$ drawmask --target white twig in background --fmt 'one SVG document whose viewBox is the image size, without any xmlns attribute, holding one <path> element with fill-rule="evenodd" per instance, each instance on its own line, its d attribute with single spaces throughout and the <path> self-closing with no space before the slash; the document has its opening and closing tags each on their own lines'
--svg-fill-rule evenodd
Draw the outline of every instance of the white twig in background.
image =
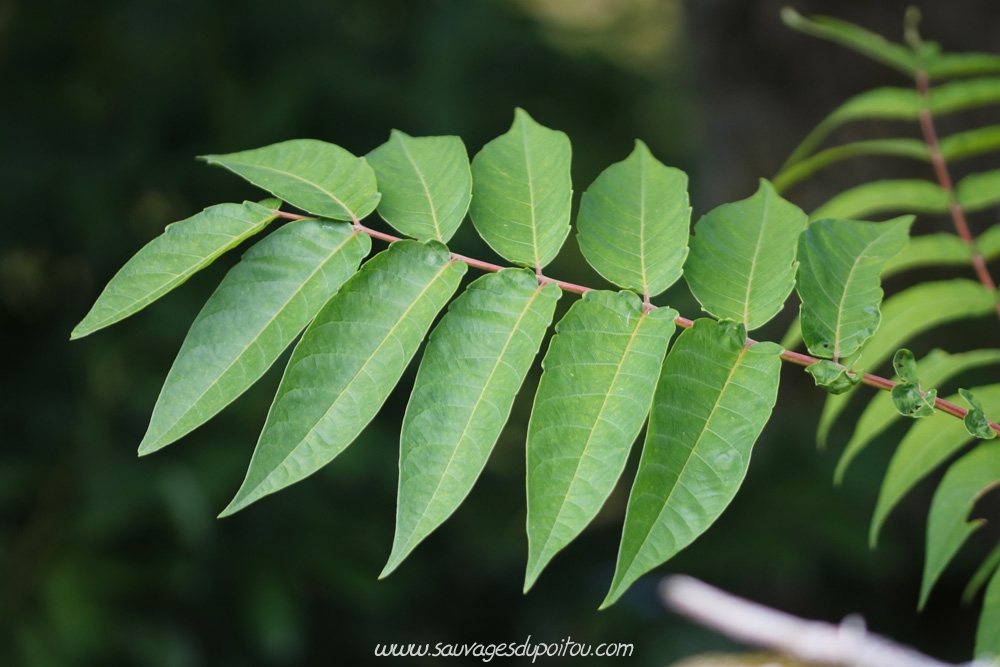
<svg viewBox="0 0 1000 667">
<path fill-rule="evenodd" d="M 773 650 L 811 664 L 844 667 L 957 667 L 949 663 L 944 663 L 878 635 L 867 633 L 863 619 L 850 615 L 839 625 L 802 619 L 734 596 L 687 576 L 673 576 L 664 579 L 659 586 L 660 597 L 669 609 L 740 642 Z M 996 663 L 978 662 L 964 663 L 962 667 L 986 667 Z"/>
</svg>

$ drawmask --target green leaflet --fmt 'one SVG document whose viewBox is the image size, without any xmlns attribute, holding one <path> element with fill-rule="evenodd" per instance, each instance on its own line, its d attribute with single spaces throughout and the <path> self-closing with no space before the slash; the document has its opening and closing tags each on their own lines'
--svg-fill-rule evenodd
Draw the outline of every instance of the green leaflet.
<svg viewBox="0 0 1000 667">
<path fill-rule="evenodd" d="M 961 180 L 956 186 L 955 194 L 959 202 L 967 213 L 985 209 L 1000 203 L 1000 169 L 985 172 L 970 174 Z"/>
<path fill-rule="evenodd" d="M 940 139 L 940 149 L 944 158 L 949 161 L 953 161 L 994 151 L 1000 148 L 1000 124 L 959 132 Z"/>
<path fill-rule="evenodd" d="M 580 248 L 587 261 L 605 278 L 620 287 L 654 296 L 664 291 L 680 278 L 684 261 L 687 256 L 691 208 L 688 199 L 686 174 L 677 169 L 665 166 L 653 157 L 644 142 L 636 140 L 635 148 L 628 158 L 605 169 L 583 195 L 577 222 Z"/>
<path fill-rule="evenodd" d="M 882 484 L 870 528 L 869 540 L 872 547 L 876 545 L 879 532 L 887 516 L 903 497 L 922 479 L 959 450 L 973 440 L 973 436 L 967 432 L 962 421 L 948 415 L 938 413 L 931 417 L 918 421 L 907 433 L 894 453 Z M 1000 412 L 1000 383 L 977 388 L 973 391 L 990 414 Z M 956 394 L 945 399 L 955 403 L 960 397 Z"/>
<path fill-rule="evenodd" d="M 973 76 L 1000 72 L 1000 56 L 995 54 L 973 53 L 936 53 L 928 57 L 925 66 L 929 76 L 933 79 L 966 76 Z"/>
<path fill-rule="evenodd" d="M 978 592 L 990 579 L 992 575 L 1000 564 L 1000 543 L 997 543 L 970 579 L 966 587 L 963 592 L 961 601 L 963 605 L 970 605 Z M 996 622 L 1000 622 L 999 618 Z"/>
<path fill-rule="evenodd" d="M 278 389 L 244 481 L 235 498 L 220 516 L 230 515 L 267 494 L 273 493 L 314 473 L 345 449 L 373 418 L 404 371 L 434 319 L 453 294 L 468 266 L 453 260 L 445 247 L 435 242 L 398 241 L 366 263 L 321 310 L 296 346 Z"/>
<path fill-rule="evenodd" d="M 534 401 L 527 437 L 527 527 L 529 553 L 524 589 L 528 591 L 552 557 L 571 542 L 590 523 L 612 491 L 625 465 L 629 451 L 647 416 L 667 346 L 675 328 L 676 311 L 665 307 L 645 313 L 638 297 L 630 292 L 590 291 L 572 307 L 558 325 L 543 362 L 544 371 Z"/>
<path fill-rule="evenodd" d="M 532 268 L 542 268 L 554 259 L 569 232 L 572 186 L 570 174 L 571 154 L 570 140 L 564 133 L 546 128 L 536 122 L 523 109 L 517 108 L 511 130 L 486 144 L 472 161 L 473 198 L 469 213 L 478 232 L 497 253 L 509 261 Z"/>
<path fill-rule="evenodd" d="M 994 659 L 996 655 L 1000 654 L 1000 571 L 996 571 L 990 580 L 985 593 L 982 610 L 977 627 L 975 647 L 976 657 L 988 660 Z"/>
<path fill-rule="evenodd" d="M 149 427 L 139 448 L 139 455 L 151 453 L 173 442 L 208 420 L 256 382 L 348 278 L 356 271 L 361 260 L 370 251 L 371 239 L 343 223 L 302 220 L 286 224 L 251 248 L 223 280 L 196 318 L 167 377 L 153 413 Z"/>
<path fill-rule="evenodd" d="M 967 403 L 971 406 L 963 420 L 965 426 L 968 432 L 978 438 L 985 439 L 994 439 L 997 435 L 991 426 L 987 418 L 981 405 L 972 393 L 964 389 L 959 389 L 958 392 Z"/>
<path fill-rule="evenodd" d="M 867 445 L 900 417 L 899 412 L 895 409 L 889 392 L 878 392 L 870 401 L 858 421 L 853 434 L 838 462 L 834 478 L 835 484 L 840 484 L 847 468 L 853 460 Z M 939 349 L 935 349 L 919 361 L 920 374 L 927 386 L 937 386 L 965 371 L 991 364 L 1000 363 L 1000 349 L 986 349 L 957 354 L 949 354 Z"/>
<path fill-rule="evenodd" d="M 753 444 L 769 417 L 776 398 L 779 376 L 781 347 L 772 343 L 760 343 L 744 348 L 745 332 L 740 325 L 701 319 L 679 336 L 664 364 L 654 397 L 644 448 L 628 505 L 614 580 L 602 607 L 612 604 L 638 577 L 667 560 L 705 531 L 728 505 L 745 476 Z"/>
<path fill-rule="evenodd" d="M 914 180 L 882 180 L 860 185 L 838 194 L 816 209 L 810 216 L 811 221 L 823 218 L 837 218 L 858 219 L 888 212 L 902 211 L 929 214 L 947 214 L 949 201 L 948 194 L 939 185 L 923 180 Z"/>
<path fill-rule="evenodd" d="M 863 376 L 830 360 L 822 360 L 807 366 L 804 370 L 812 376 L 816 385 L 824 389 L 831 394 L 843 394 L 862 382 Z"/>
<path fill-rule="evenodd" d="M 923 392 L 919 385 L 905 382 L 900 382 L 891 389 L 891 399 L 896 409 L 901 415 L 912 418 L 925 418 L 934 415 L 937 392 L 934 388 Z"/>
<path fill-rule="evenodd" d="M 906 245 L 914 216 L 905 217 L 882 223 L 874 223 L 829 219 L 820 220 L 810 225 L 800 236 L 798 242 L 799 264 L 796 289 L 801 298 L 801 326 L 804 339 L 810 353 L 818 357 L 838 360 L 854 353 L 876 330 L 880 321 L 879 307 L 883 294 L 880 284 L 880 273 L 886 260 Z"/>
<path fill-rule="evenodd" d="M 120 269 L 104 289 L 87 315 L 72 331 L 70 340 L 80 338 L 119 321 L 137 312 L 183 283 L 195 273 L 210 264 L 222 254 L 260 231 L 277 216 L 272 210 L 251 201 L 241 204 L 221 204 L 209 207 L 194 216 L 167 226 L 164 233 L 149 242 Z"/>
<path fill-rule="evenodd" d="M 917 139 L 901 138 L 891 138 L 860 141 L 836 146 L 823 150 L 784 169 L 774 178 L 774 186 L 779 193 L 784 191 L 796 183 L 808 177 L 817 171 L 836 162 L 854 157 L 866 155 L 882 155 L 913 158 L 924 161 L 930 161 L 930 153 L 925 142 Z"/>
<path fill-rule="evenodd" d="M 717 207 L 701 218 L 695 227 L 695 234 L 690 240 L 691 251 L 684 268 L 688 284 L 705 311 L 721 319 L 729 319 L 743 323 L 748 332 L 763 325 L 779 312 L 794 285 L 796 244 L 799 233 L 807 227 L 807 217 L 799 208 L 781 198 L 770 183 L 761 178 L 759 189 L 749 198 Z"/>
<path fill-rule="evenodd" d="M 991 488 L 1000 483 L 1000 441 L 979 445 L 952 465 L 943 478 L 934 495 L 928 517 L 926 552 L 918 609 L 922 609 L 934 585 L 942 572 L 970 535 L 984 524 L 985 520 L 965 521 L 976 501 Z"/>
<path fill-rule="evenodd" d="M 398 130 L 393 130 L 388 141 L 370 152 L 366 159 L 374 170 L 381 195 L 377 210 L 380 216 L 401 233 L 423 241 L 436 240 L 446 244 L 464 220 L 471 199 L 472 177 L 465 145 L 458 136 L 445 136 L 413 138 Z"/>
<path fill-rule="evenodd" d="M 451 515 L 468 494 L 482 470 L 508 418 L 511 407 L 552 320 L 555 305 L 562 292 L 553 282 L 541 287 L 531 270 L 508 269 L 476 279 L 453 303 L 432 334 L 420 365 L 404 419 L 400 440 L 399 487 L 395 536 L 391 554 L 380 577 L 385 577 L 396 568 L 417 545 Z"/>
<path fill-rule="evenodd" d="M 921 236 L 911 237 L 908 245 L 886 262 L 882 272 L 882 279 L 908 270 L 930 266 L 963 266 L 968 264 L 970 260 L 969 246 L 953 233 L 936 233 Z"/>
<path fill-rule="evenodd" d="M 866 367 L 874 369 L 908 341 L 922 332 L 951 321 L 984 316 L 992 312 L 994 307 L 994 297 L 977 282 L 964 279 L 920 283 L 889 298 L 882 304 L 882 323 L 878 330 L 861 349 L 862 359 Z M 825 446 L 828 433 L 833 423 L 846 406 L 854 392 L 837 396 L 828 396 L 818 426 L 817 437 L 821 447 Z"/>
<path fill-rule="evenodd" d="M 365 160 L 336 145 L 313 139 L 300 139 L 282 142 L 261 148 L 223 155 L 210 155 L 201 157 L 210 165 L 220 165 L 287 202 L 309 213 L 337 220 L 348 221 L 364 218 L 374 210 L 379 200 L 374 172 Z"/>
</svg>

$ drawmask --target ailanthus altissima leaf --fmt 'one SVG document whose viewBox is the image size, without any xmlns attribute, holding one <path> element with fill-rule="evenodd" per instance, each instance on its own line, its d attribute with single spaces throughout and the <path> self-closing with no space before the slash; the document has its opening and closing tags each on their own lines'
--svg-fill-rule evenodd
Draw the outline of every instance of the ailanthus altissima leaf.
<svg viewBox="0 0 1000 667">
<path fill-rule="evenodd" d="M 251 201 L 241 204 L 221 204 L 209 207 L 192 217 L 166 226 L 164 233 L 152 240 L 125 264 L 107 285 L 86 317 L 72 331 L 70 339 L 76 339 L 117 322 L 137 312 L 183 283 L 195 273 L 210 264 L 222 254 L 260 231 L 277 216 L 272 210 Z"/>
<path fill-rule="evenodd" d="M 665 307 L 645 313 L 639 298 L 630 292 L 590 291 L 573 305 L 565 317 L 559 322 L 543 363 L 544 370 L 535 398 L 527 436 L 527 527 L 529 550 L 525 587 L 526 592 L 553 556 L 572 541 L 596 515 L 614 487 L 624 467 L 633 442 L 646 418 L 667 346 L 675 328 L 676 311 Z"/>
<path fill-rule="evenodd" d="M 797 237 L 807 227 L 807 217 L 799 208 L 781 198 L 770 183 L 761 179 L 759 188 L 753 196 L 738 202 L 721 205 L 702 217 L 695 226 L 695 233 L 690 242 L 690 253 L 684 269 L 688 284 L 705 311 L 721 319 L 728 319 L 742 323 L 749 332 L 763 325 L 779 312 L 795 283 Z"/>
<path fill-rule="evenodd" d="M 446 248 L 436 242 L 398 241 L 366 263 L 321 310 L 296 346 L 282 379 L 241 488 L 221 516 L 232 514 L 267 494 L 273 493 L 314 473 L 343 451 L 373 418 L 404 371 L 434 319 L 454 293 L 468 265 L 452 260 Z"/>
<path fill-rule="evenodd" d="M 464 219 L 471 200 L 472 177 L 467 152 L 464 144 L 458 136 L 411 137 L 398 130 L 393 130 L 388 141 L 368 154 L 365 158 L 374 170 L 381 198 L 377 208 L 379 215 L 401 233 L 422 241 L 433 240 L 447 243 Z"/>
<path fill-rule="evenodd" d="M 476 279 L 453 303 L 431 335 L 420 365 L 404 418 L 400 442 L 399 485 L 395 536 L 391 554 L 380 578 L 392 572 L 418 544 L 452 514 L 468 494 L 482 470 L 508 418 L 511 407 L 543 339 L 562 291 L 553 283 L 540 287 L 533 271 L 522 269 L 508 269 Z"/>
<path fill-rule="evenodd" d="M 799 265 L 796 288 L 802 300 L 801 323 L 803 336 L 810 353 L 818 357 L 838 359 L 853 354 L 877 329 L 880 319 L 879 306 L 883 297 L 879 277 L 884 262 L 906 245 L 913 216 L 882 223 L 873 223 L 831 219 L 819 220 L 808 227 L 799 237 L 798 253 Z"/>
<path fill-rule="evenodd" d="M 902 138 L 888 138 L 860 141 L 836 146 L 823 150 L 784 169 L 774 178 L 774 186 L 779 193 L 823 168 L 842 160 L 865 155 L 881 155 L 910 158 L 930 162 L 930 153 L 926 143 L 918 139 Z"/>
<path fill-rule="evenodd" d="M 222 166 L 298 208 L 319 216 L 344 221 L 363 218 L 374 210 L 379 200 L 379 195 L 374 172 L 365 160 L 336 145 L 313 139 L 299 139 L 282 142 L 261 148 L 223 155 L 210 155 L 201 157 L 209 164 Z"/>
<path fill-rule="evenodd" d="M 901 346 L 918 334 L 945 323 L 968 318 L 980 317 L 990 314 L 994 308 L 994 297 L 980 283 L 965 279 L 921 283 L 889 298 L 882 305 L 882 323 L 878 330 L 861 349 L 862 361 L 867 368 L 873 369 L 886 360 Z M 836 396 L 828 396 L 821 416 L 817 434 L 820 445 L 824 446 L 830 429 L 833 423 L 846 406 L 854 392 Z"/>
<path fill-rule="evenodd" d="M 955 194 L 964 209 L 968 212 L 979 211 L 993 206 L 1000 202 L 1000 170 L 992 170 L 984 172 L 971 174 L 963 178 L 956 186 Z"/>
<path fill-rule="evenodd" d="M 918 608 L 922 609 L 937 579 L 970 535 L 984 525 L 984 520 L 966 521 L 976 501 L 990 489 L 1000 483 L 1000 441 L 979 445 L 951 466 L 935 492 L 928 517 L 925 560 Z"/>
<path fill-rule="evenodd" d="M 928 214 L 942 214 L 948 211 L 948 193 L 935 183 L 918 179 L 910 180 L 882 180 L 860 185 L 838 194 L 819 207 L 810 215 L 810 219 L 833 218 L 861 219 L 888 212 L 904 211 Z"/>
<path fill-rule="evenodd" d="M 371 238 L 355 231 L 346 223 L 302 220 L 286 224 L 251 248 L 223 280 L 196 318 L 166 379 L 146 434 L 139 448 L 140 455 L 153 452 L 173 442 L 208 420 L 256 382 L 348 278 L 356 272 L 361 259 L 370 252 Z"/>
<path fill-rule="evenodd" d="M 628 158 L 607 168 L 583 194 L 577 223 L 580 248 L 587 261 L 605 278 L 620 287 L 653 296 L 661 293 L 680 278 L 684 261 L 687 256 L 691 208 L 688 203 L 687 176 L 680 170 L 665 166 L 654 157 L 644 143 L 637 140 L 635 148 Z"/>
<path fill-rule="evenodd" d="M 977 627 L 975 647 L 976 657 L 986 660 L 993 660 L 1000 652 L 1000 570 L 996 570 L 991 578 L 985 592 L 982 610 Z"/>
<path fill-rule="evenodd" d="M 901 416 L 894 406 L 889 392 L 878 392 L 868 404 L 858 421 L 853 434 L 838 462 L 834 478 L 835 484 L 839 484 L 842 480 L 847 468 L 853 460 L 871 441 L 896 421 Z M 967 370 L 991 364 L 1000 363 L 1000 349 L 991 349 L 977 350 L 953 355 L 936 348 L 919 361 L 920 375 L 926 385 L 932 387 L 937 386 Z"/>
<path fill-rule="evenodd" d="M 701 319 L 679 336 L 665 361 L 653 400 L 646 440 L 630 496 L 613 583 L 602 607 L 610 605 L 640 576 L 669 559 L 707 529 L 731 501 L 746 474 L 753 445 L 770 416 L 777 395 L 781 348 L 773 343 L 759 343 L 745 348 L 745 331 L 741 325 Z"/>
<path fill-rule="evenodd" d="M 916 422 L 900 443 L 891 460 L 881 488 L 870 528 L 870 544 L 874 547 L 885 519 L 906 493 L 928 474 L 975 438 L 966 431 L 962 421 L 948 415 L 938 413 L 933 416 Z M 1000 383 L 974 389 L 975 394 L 989 414 L 1000 413 Z M 946 400 L 957 403 L 960 397 L 956 394 Z"/>
<path fill-rule="evenodd" d="M 473 198 L 469 212 L 475 227 L 484 240 L 500 255 L 513 263 L 533 268 L 542 268 L 554 259 L 569 232 L 572 186 L 570 174 L 571 146 L 568 137 L 562 132 L 549 129 L 537 123 L 520 107 L 509 131 L 485 145 L 472 161 Z"/>
</svg>

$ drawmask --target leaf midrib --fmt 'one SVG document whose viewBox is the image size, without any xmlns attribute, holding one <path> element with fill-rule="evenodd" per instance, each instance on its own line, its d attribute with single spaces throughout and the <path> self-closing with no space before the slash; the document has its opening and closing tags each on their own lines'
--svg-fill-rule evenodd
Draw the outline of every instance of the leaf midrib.
<svg viewBox="0 0 1000 667">
<path fill-rule="evenodd" d="M 535 262 L 535 267 L 537 271 L 541 271 L 537 233 L 537 223 L 535 197 L 533 178 L 531 164 L 531 154 L 529 149 L 528 134 L 529 128 L 527 122 L 522 122 L 521 128 L 522 140 L 522 144 L 524 152 L 531 217 L 532 245 Z"/>
<path fill-rule="evenodd" d="M 435 232 L 435 238 L 439 241 L 444 242 L 441 233 L 440 226 L 433 198 L 428 185 L 419 166 L 411 154 L 404 139 L 400 138 L 400 143 L 402 147 L 404 154 L 413 167 L 424 189 L 428 202 Z"/>
<path fill-rule="evenodd" d="M 764 194 L 764 198 L 761 215 L 762 221 L 759 229 L 758 236 L 751 261 L 750 272 L 748 276 L 745 300 L 744 301 L 744 311 L 743 322 L 748 331 L 751 328 L 749 320 L 750 302 L 750 296 L 752 289 L 759 253 L 762 246 L 762 240 L 767 226 L 768 214 L 771 203 L 771 196 L 769 190 L 763 189 Z"/>
</svg>

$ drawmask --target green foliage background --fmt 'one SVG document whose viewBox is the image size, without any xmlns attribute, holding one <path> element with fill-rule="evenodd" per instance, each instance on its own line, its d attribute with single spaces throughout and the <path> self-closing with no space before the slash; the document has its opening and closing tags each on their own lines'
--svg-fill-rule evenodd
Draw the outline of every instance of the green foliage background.
<svg viewBox="0 0 1000 667">
<path fill-rule="evenodd" d="M 227 257 L 148 311 L 70 346 L 68 335 L 114 270 L 166 225 L 216 202 L 260 198 L 253 188 L 190 159 L 197 154 L 233 152 L 296 137 L 323 138 L 361 155 L 385 141 L 392 126 L 414 135 L 459 134 L 473 153 L 507 128 L 515 105 L 572 137 L 577 194 L 608 164 L 623 159 L 639 137 L 661 161 L 689 172 L 695 219 L 719 203 L 749 196 L 821 117 L 853 92 L 900 81 L 890 72 L 847 51 L 792 33 L 778 19 L 779 3 L 764 0 L 699 2 L 604 0 L 588 13 L 568 2 L 477 0 L 111 1 L 0 2 L 0 191 L 5 201 L 0 246 L 0 665 L 246 665 L 369 664 L 376 642 L 560 641 L 635 642 L 633 664 L 656 665 L 724 642 L 665 613 L 654 598 L 655 577 L 642 578 L 614 608 L 595 612 L 611 576 L 634 457 L 607 507 L 588 531 L 555 560 L 527 597 L 520 594 L 527 544 L 524 535 L 524 440 L 531 400 L 519 400 L 483 477 L 456 515 L 386 580 L 376 580 L 392 543 L 399 426 L 415 366 L 361 439 L 324 472 L 227 520 L 213 519 L 239 485 L 279 377 L 273 372 L 218 418 L 154 458 L 135 457 L 160 385 L 197 310 L 237 256 Z M 958 608 L 963 566 L 945 573 L 924 614 L 915 615 L 927 505 L 939 474 L 893 514 L 876 552 L 866 550 L 868 519 L 896 431 L 858 458 L 841 489 L 830 484 L 841 441 L 817 454 L 812 438 L 823 395 L 798 369 L 786 369 L 775 418 L 762 434 L 743 489 L 712 530 L 666 566 L 796 613 L 834 620 L 853 610 L 865 613 L 872 628 L 954 661 L 967 658 L 976 610 Z M 1000 8 L 987 0 L 925 3 L 923 33 L 953 50 L 996 50 Z M 788 193 L 807 210 L 848 186 L 884 173 L 898 178 L 924 176 L 927 166 L 883 159 L 824 173 Z M 828 13 L 897 36 L 906 2 L 798 2 L 801 13 Z M 547 272 L 562 279 L 604 286 L 573 250 L 563 253 Z M 458 252 L 489 259 L 491 253 L 466 224 L 450 245 Z M 960 558 L 969 572 L 997 535 L 986 529 Z M 994 331 L 946 330 L 968 347 L 996 344 Z M 697 304 L 676 287 L 659 300 L 693 317 Z M 788 317 L 756 333 L 763 340 L 779 338 Z M 988 213 L 970 218 L 977 233 L 993 220 Z M 924 218 L 917 223 L 947 229 L 946 219 Z M 867 138 L 866 128 L 846 128 L 849 138 Z M 972 114 L 998 123 L 996 108 Z M 942 135 L 963 120 L 941 120 Z M 988 370 L 967 385 L 990 382 Z"/>
</svg>

